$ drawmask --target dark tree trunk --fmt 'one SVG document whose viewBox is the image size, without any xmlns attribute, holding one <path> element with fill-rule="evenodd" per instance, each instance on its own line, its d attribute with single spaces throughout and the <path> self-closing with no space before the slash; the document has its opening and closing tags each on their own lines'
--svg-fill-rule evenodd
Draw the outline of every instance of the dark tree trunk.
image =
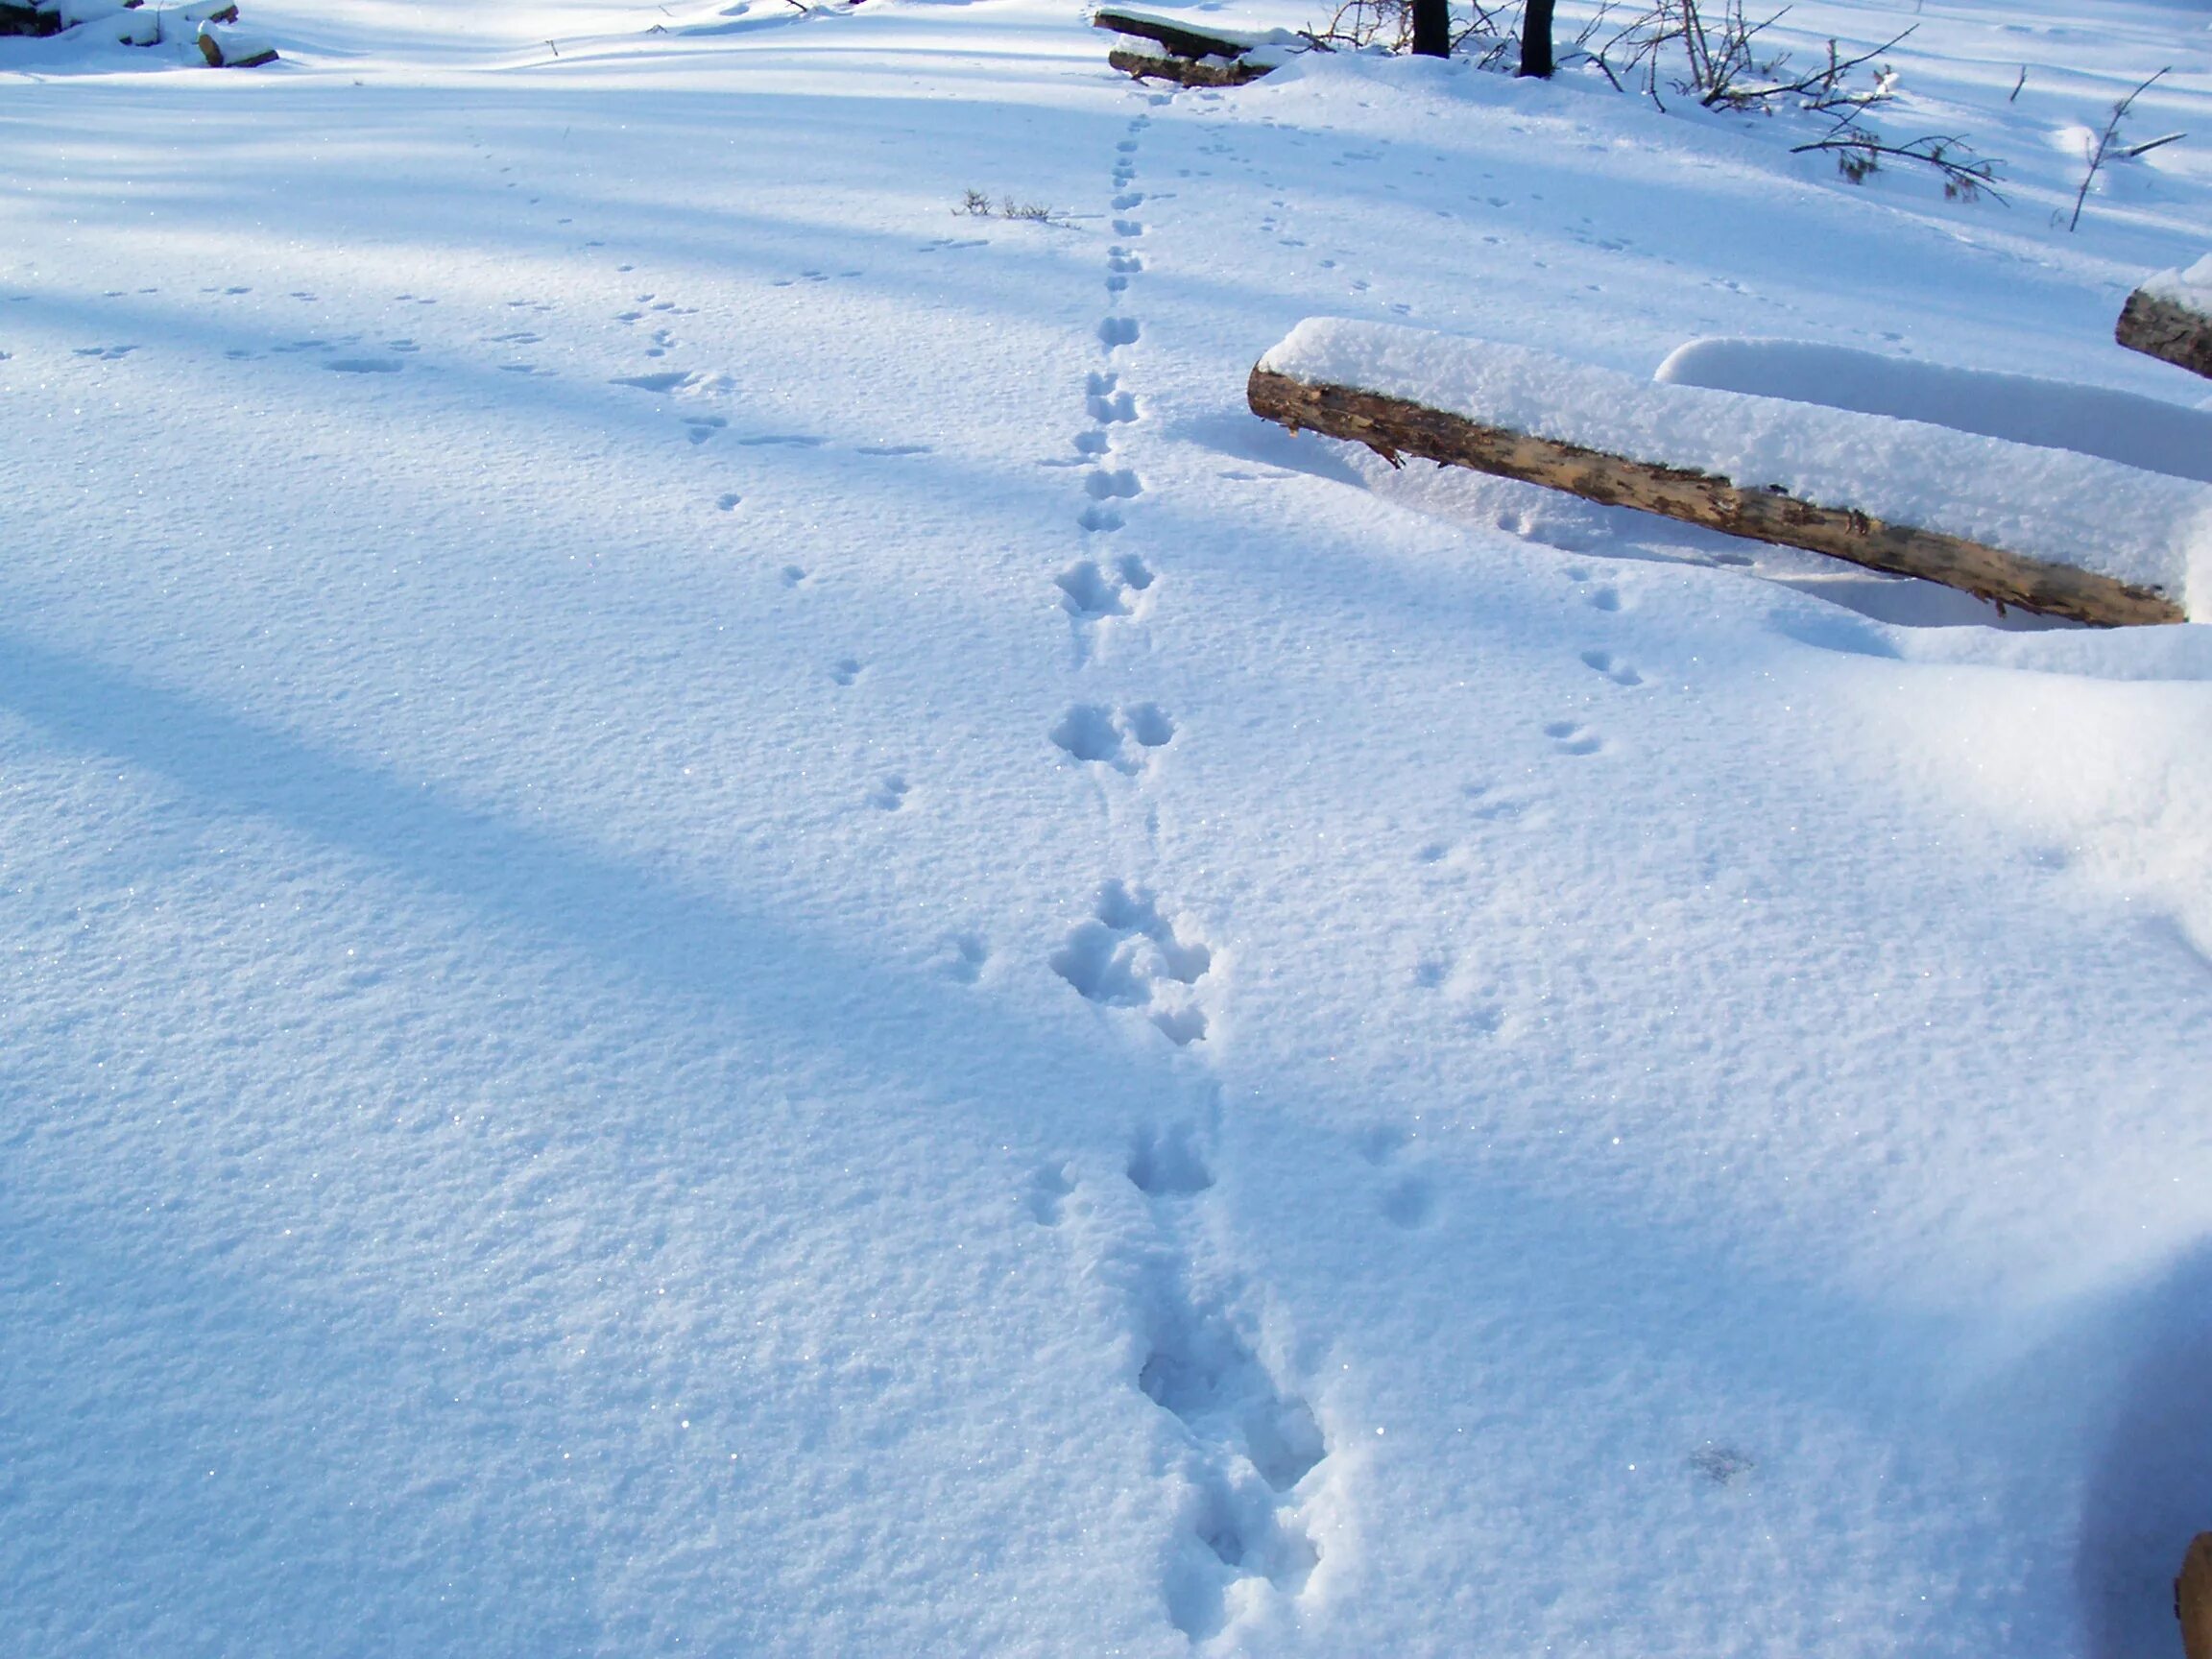
<svg viewBox="0 0 2212 1659">
<path fill-rule="evenodd" d="M 1412 0 L 1412 52 L 1417 55 L 1447 57 L 1450 51 L 1448 0 Z"/>
<path fill-rule="evenodd" d="M 1526 0 L 1521 38 L 1520 75 L 1548 78 L 1553 74 L 1552 31 L 1554 0 Z"/>
</svg>

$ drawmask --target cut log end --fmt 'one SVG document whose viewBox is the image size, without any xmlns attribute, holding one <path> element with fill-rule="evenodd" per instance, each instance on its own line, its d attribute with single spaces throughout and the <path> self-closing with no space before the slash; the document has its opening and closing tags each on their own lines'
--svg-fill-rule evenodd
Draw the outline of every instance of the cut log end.
<svg viewBox="0 0 2212 1659">
<path fill-rule="evenodd" d="M 2115 326 L 2115 339 L 2124 347 L 2181 367 L 2202 376 L 2212 377 L 2212 317 L 2171 298 L 2139 288 L 2130 295 Z"/>
<path fill-rule="evenodd" d="M 1302 427 L 1364 445 L 1391 461 L 1407 454 L 1560 490 L 1609 505 L 1632 507 L 1747 539 L 1821 553 L 1882 571 L 1936 581 L 1995 603 L 2103 626 L 2183 622 L 2185 612 L 2163 593 L 2098 574 L 1908 525 L 1888 523 L 1857 510 L 1806 501 L 1772 487 L 1741 487 L 1729 479 L 1578 446 L 1350 387 L 1305 381 L 1256 366 L 1247 384 L 1252 412 L 1295 431 Z"/>
</svg>

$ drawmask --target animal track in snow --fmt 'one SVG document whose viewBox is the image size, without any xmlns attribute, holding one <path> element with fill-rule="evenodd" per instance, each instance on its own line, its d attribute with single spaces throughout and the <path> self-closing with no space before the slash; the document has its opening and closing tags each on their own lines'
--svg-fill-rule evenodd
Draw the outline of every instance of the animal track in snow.
<svg viewBox="0 0 2212 1659">
<path fill-rule="evenodd" d="M 138 349 L 136 345 L 127 344 L 110 346 L 97 346 L 73 349 L 72 355 L 84 359 L 106 361 L 119 360 Z"/>
<path fill-rule="evenodd" d="M 1581 652 L 1581 661 L 1592 669 L 1619 685 L 1626 687 L 1642 685 L 1642 677 L 1633 667 L 1600 648 Z"/>
<path fill-rule="evenodd" d="M 1585 596 L 1585 603 L 1594 609 L 1606 613 L 1618 612 L 1621 608 L 1621 601 L 1618 591 L 1610 586 L 1600 586 L 1590 590 Z"/>
<path fill-rule="evenodd" d="M 1140 328 L 1136 319 L 1118 316 L 1109 316 L 1101 321 L 1096 331 L 1101 344 L 1110 351 L 1135 343 L 1139 337 Z"/>
<path fill-rule="evenodd" d="M 1134 422 L 1139 417 L 1133 394 L 1118 389 L 1118 375 L 1111 373 L 1093 373 L 1087 380 L 1087 409 L 1091 419 L 1102 424 Z"/>
<path fill-rule="evenodd" d="M 964 984 L 975 984 L 989 956 L 988 949 L 980 936 L 973 933 L 952 935 L 945 941 L 939 970 L 948 977 Z"/>
<path fill-rule="evenodd" d="M 848 657 L 840 660 L 831 667 L 830 678 L 841 686 L 853 685 L 863 671 L 864 665 L 856 659 Z"/>
<path fill-rule="evenodd" d="M 629 387 L 656 394 L 667 394 L 683 388 L 697 377 L 691 371 L 669 371 L 612 378 L 611 384 Z"/>
<path fill-rule="evenodd" d="M 910 790 L 910 785 L 902 775 L 892 774 L 884 776 L 867 797 L 868 804 L 883 811 L 897 811 L 902 808 Z"/>
<path fill-rule="evenodd" d="M 1098 705 L 1078 705 L 1069 709 L 1049 734 L 1053 743 L 1077 760 L 1106 764 L 1125 774 L 1135 774 L 1142 763 L 1142 754 L 1132 754 L 1127 745 L 1133 741 L 1141 751 L 1162 748 L 1175 736 L 1173 720 L 1154 704 L 1124 705 L 1117 711 Z"/>
<path fill-rule="evenodd" d="M 403 365 L 399 360 L 392 358 L 339 358 L 325 361 L 323 366 L 328 371 L 349 374 L 395 373 L 402 371 Z"/>
<path fill-rule="evenodd" d="M 1304 1590 L 1320 1555 L 1291 1495 L 1329 1455 L 1326 1440 L 1308 1402 L 1281 1384 L 1242 1339 L 1224 1310 L 1193 1295 L 1188 1266 L 1169 1256 L 1149 1262 L 1138 1286 L 1139 1334 L 1146 1346 L 1137 1383 L 1148 1399 L 1177 1421 L 1188 1451 L 1184 1518 L 1190 1540 L 1170 1564 L 1164 1591 L 1171 1622 L 1195 1644 L 1221 1633 L 1231 1615 L 1231 1591 L 1242 1581 L 1261 1580 L 1291 1598 Z M 1149 1193 L 1156 1209 L 1188 1202 L 1188 1192 L 1170 1190 Z"/>
<path fill-rule="evenodd" d="M 1413 1231 L 1425 1226 L 1433 1216 L 1436 1202 L 1432 1183 L 1419 1172 L 1398 1172 L 1387 1181 L 1377 1202 L 1383 1218 L 1401 1230 Z M 1358 1142 L 1361 1157 L 1371 1166 L 1387 1171 L 1413 1138 L 1398 1125 L 1377 1125 L 1367 1130 Z"/>
<path fill-rule="evenodd" d="M 717 497 L 716 504 L 718 510 L 725 512 L 733 511 L 742 502 L 743 496 L 734 493 L 727 493 Z"/>
<path fill-rule="evenodd" d="M 1090 919 L 1078 924 L 1049 959 L 1051 967 L 1087 999 L 1099 1004 L 1139 1009 L 1173 1043 L 1183 1046 L 1204 1038 L 1209 1024 L 1194 989 L 1213 968 L 1213 950 L 1199 939 L 1184 937 L 1148 893 L 1111 879 L 1101 887 Z"/>
<path fill-rule="evenodd" d="M 1065 1217 L 1066 1200 L 1074 1192 L 1074 1186 L 1068 1174 L 1066 1165 L 1054 1165 L 1039 1168 L 1031 1178 L 1027 1201 L 1028 1212 L 1039 1225 L 1058 1226 Z"/>
<path fill-rule="evenodd" d="M 1146 1129 L 1135 1136 L 1125 1170 L 1129 1180 L 1141 1191 L 1153 1198 L 1188 1197 L 1211 1188 L 1214 1179 L 1194 1141 L 1192 1128 L 1187 1124 L 1177 1124 L 1165 1131 Z"/>
<path fill-rule="evenodd" d="M 1085 492 L 1093 500 L 1130 499 L 1142 494 L 1142 485 L 1135 472 L 1124 469 L 1110 470 L 1102 468 L 1087 474 L 1084 485 Z"/>
<path fill-rule="evenodd" d="M 683 418 L 688 441 L 695 445 L 706 443 L 717 432 L 726 428 L 729 422 L 725 418 L 714 416 L 695 416 Z"/>
<path fill-rule="evenodd" d="M 1063 594 L 1062 605 L 1075 618 L 1086 622 L 1133 614 L 1138 602 L 1135 596 L 1148 590 L 1156 578 L 1140 558 L 1131 554 L 1105 565 L 1092 560 L 1079 560 L 1064 569 L 1054 581 Z"/>
<path fill-rule="evenodd" d="M 1544 733 L 1552 739 L 1560 753 L 1578 756 L 1585 756 L 1596 753 L 1603 747 L 1603 739 L 1587 728 L 1572 721 L 1555 721 L 1545 726 Z"/>
</svg>

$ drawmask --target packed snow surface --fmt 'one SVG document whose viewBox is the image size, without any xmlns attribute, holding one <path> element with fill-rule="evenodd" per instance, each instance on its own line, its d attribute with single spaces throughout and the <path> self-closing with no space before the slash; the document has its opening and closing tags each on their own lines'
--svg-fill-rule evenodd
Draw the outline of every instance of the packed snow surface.
<svg viewBox="0 0 2212 1659">
<path fill-rule="evenodd" d="M 1655 381 L 1776 397 L 1944 426 L 2017 443 L 2077 451 L 2133 467 L 2212 484 L 2212 412 L 2110 389 L 1925 362 L 1812 342 L 1717 338 L 1689 342 L 1667 356 L 1653 375 Z"/>
<path fill-rule="evenodd" d="M 1913 420 L 1722 390 L 1666 376 L 1654 383 L 1528 349 L 1351 319 L 1305 319 L 1260 359 L 1260 368 L 1310 383 L 1334 385 L 1407 400 L 1480 422 L 1641 461 L 1719 475 L 1747 489 L 1777 488 L 1802 500 L 1948 534 L 2180 596 L 2193 560 L 2202 560 L 2212 589 L 2212 489 L 2073 452 L 2043 449 Z"/>
<path fill-rule="evenodd" d="M 1080 13 L 1025 0 L 799 7 L 761 0 L 240 0 L 279 63 L 222 72 L 86 30 L 0 47 L 0 1575 L 10 1652 L 46 1656 L 1037 1654 L 2114 1656 L 2172 1651 L 2171 1574 L 2212 1508 L 2212 631 L 2035 629 L 1960 594 L 1270 427 L 1242 406 L 1250 364 L 1301 319 L 1326 313 L 1546 352 L 1637 381 L 1687 338 L 1788 338 L 2206 406 L 2205 383 L 2110 342 L 2127 293 L 2202 253 L 2212 147 L 2191 139 L 2104 169 L 2070 237 L 2084 134 L 2155 67 L 2139 131 L 2212 132 L 2212 35 L 2199 4 L 1799 6 L 1767 37 L 1796 53 L 1880 42 L 1916 17 L 1885 133 L 1961 132 L 2004 163 L 2005 206 L 1895 166 L 1855 186 L 1801 143 L 1817 118 L 1663 111 L 1579 66 L 1542 85 L 1456 65 L 1319 52 L 1233 93 L 1134 85 Z M 1254 32 L 1327 21 L 1274 4 L 1192 16 Z M 2175 481 L 2129 472 L 2119 525 Z"/>
</svg>

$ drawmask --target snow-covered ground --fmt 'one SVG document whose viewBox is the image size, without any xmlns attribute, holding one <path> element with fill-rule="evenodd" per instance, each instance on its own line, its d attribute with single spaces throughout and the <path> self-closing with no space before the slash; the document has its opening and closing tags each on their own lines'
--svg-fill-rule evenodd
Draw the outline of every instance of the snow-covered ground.
<svg viewBox="0 0 2212 1659">
<path fill-rule="evenodd" d="M 0 40 L 0 1606 L 24 1654 L 1926 1654 L 2176 1652 L 2166 1585 L 2212 1490 L 2212 629 L 2053 630 L 1955 595 L 1470 475 L 1407 469 L 1251 418 L 1244 373 L 1304 316 L 1416 324 L 1645 376 L 1695 337 L 1786 338 L 2212 407 L 2212 386 L 2109 342 L 2128 289 L 2212 242 L 2212 9 L 2200 2 L 1805 4 L 1783 43 L 1911 37 L 1884 132 L 1960 132 L 2003 163 L 2004 206 L 1894 168 L 1859 186 L 1790 148 L 1816 125 L 1656 109 L 1578 69 L 1542 85 L 1436 63 L 1334 55 L 1223 94 L 1133 85 L 1072 4 L 868 0 L 863 7 L 245 2 L 282 62 L 244 72 L 84 39 Z M 2085 136 L 2163 64 L 2128 131 L 2195 134 L 2113 169 L 2067 233 Z M 1055 210 L 1047 223 L 955 213 L 967 190 Z M 1210 15 L 1261 28 L 1319 20 L 1273 0 Z"/>
</svg>

